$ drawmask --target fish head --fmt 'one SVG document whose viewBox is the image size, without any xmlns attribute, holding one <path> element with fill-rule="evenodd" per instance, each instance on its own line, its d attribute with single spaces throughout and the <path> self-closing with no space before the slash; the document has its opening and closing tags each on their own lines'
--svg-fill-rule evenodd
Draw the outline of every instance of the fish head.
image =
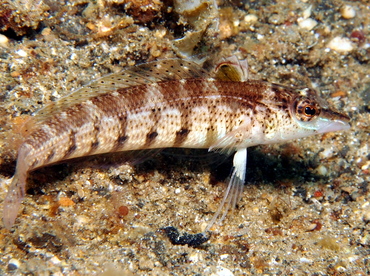
<svg viewBox="0 0 370 276">
<path fill-rule="evenodd" d="M 329 105 L 320 97 L 316 91 L 310 88 L 299 89 L 295 97 L 292 97 L 289 106 L 289 110 L 291 121 L 295 126 L 295 132 L 291 133 L 292 137 L 289 138 L 297 138 L 309 136 L 315 134 L 346 130 L 350 128 L 349 117 L 329 107 Z"/>
</svg>

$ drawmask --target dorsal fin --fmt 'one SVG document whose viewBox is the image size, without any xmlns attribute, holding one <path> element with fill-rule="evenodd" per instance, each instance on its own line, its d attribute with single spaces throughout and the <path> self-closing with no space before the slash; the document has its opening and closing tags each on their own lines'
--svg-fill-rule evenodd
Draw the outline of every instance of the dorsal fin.
<svg viewBox="0 0 370 276">
<path fill-rule="evenodd" d="M 47 105 L 41 109 L 35 114 L 34 121 L 35 124 L 39 124 L 50 118 L 57 113 L 67 109 L 72 106 L 86 101 L 91 98 L 113 92 L 116 90 L 140 85 L 159 82 L 169 80 L 176 80 L 192 78 L 198 78 L 205 77 L 207 73 L 201 66 L 194 62 L 178 59 L 166 59 L 137 65 L 135 66 L 126 68 L 119 72 L 102 77 L 91 82 L 85 86 L 58 100 Z"/>
</svg>

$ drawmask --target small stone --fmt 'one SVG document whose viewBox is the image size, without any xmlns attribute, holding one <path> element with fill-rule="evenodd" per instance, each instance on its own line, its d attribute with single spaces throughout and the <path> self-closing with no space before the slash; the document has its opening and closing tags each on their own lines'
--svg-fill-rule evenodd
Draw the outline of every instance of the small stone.
<svg viewBox="0 0 370 276">
<path fill-rule="evenodd" d="M 21 76 L 19 75 L 21 74 L 17 71 L 14 71 L 9 74 L 14 78 Z"/>
<path fill-rule="evenodd" d="M 90 219 L 88 217 L 81 215 L 79 216 L 77 216 L 76 219 L 76 223 L 81 224 L 86 224 L 90 222 Z"/>
<path fill-rule="evenodd" d="M 232 276 L 234 275 L 231 270 L 230 270 L 227 268 L 221 266 L 217 266 L 216 271 L 217 272 L 210 274 L 213 276 Z"/>
<path fill-rule="evenodd" d="M 228 254 L 221 254 L 220 257 L 221 260 L 225 260 L 225 259 L 229 258 L 230 255 Z"/>
<path fill-rule="evenodd" d="M 75 205 L 75 203 L 70 198 L 66 197 L 61 197 L 58 202 L 58 204 L 64 207 L 67 207 Z"/>
<path fill-rule="evenodd" d="M 324 165 L 320 165 L 317 169 L 317 173 L 320 175 L 325 176 L 328 174 L 328 170 L 327 169 Z"/>
<path fill-rule="evenodd" d="M 16 259 L 15 260 L 14 258 L 10 260 L 8 264 L 8 270 L 13 271 L 19 268 L 20 266 L 20 261 Z"/>
<path fill-rule="evenodd" d="M 350 186 L 343 186 L 345 187 L 341 187 L 341 190 L 348 193 L 348 194 L 352 194 L 352 193 L 357 191 L 358 189 L 354 187 Z"/>
<path fill-rule="evenodd" d="M 162 29 L 155 31 L 154 36 L 159 39 L 161 39 L 165 36 L 167 32 L 166 29 Z"/>
<path fill-rule="evenodd" d="M 299 259 L 301 263 L 309 263 L 307 264 L 313 263 L 313 261 L 307 258 L 303 257 Z"/>
<path fill-rule="evenodd" d="M 327 46 L 328 48 L 337 52 L 344 53 L 352 51 L 354 48 L 353 44 L 350 39 L 341 37 L 338 36 L 338 37 L 333 38 L 328 44 Z"/>
<path fill-rule="evenodd" d="M 41 33 L 43 36 L 47 36 L 50 35 L 52 30 L 49 28 L 44 28 L 41 32 Z"/>
<path fill-rule="evenodd" d="M 349 5 L 346 5 L 342 7 L 340 11 L 343 18 L 347 19 L 351 19 L 355 17 L 356 16 L 356 12 L 354 8 L 353 7 Z"/>
<path fill-rule="evenodd" d="M 129 212 L 129 208 L 126 206 L 123 205 L 118 208 L 118 212 L 120 216 L 127 216 Z"/>
<path fill-rule="evenodd" d="M 174 3 L 175 11 L 180 14 L 195 14 L 199 13 L 204 10 L 206 10 L 211 1 L 205 0 L 199 0 L 187 1 L 175 0 Z"/>
<path fill-rule="evenodd" d="M 201 256 L 202 255 L 198 252 L 193 253 L 189 254 L 188 258 L 189 260 L 190 261 L 194 263 L 196 263 L 202 259 Z"/>
<path fill-rule="evenodd" d="M 347 95 L 348 94 L 344 91 L 338 90 L 334 92 L 330 95 L 330 96 L 334 98 L 337 97 L 341 97 L 339 98 L 343 97 L 346 97 Z"/>
<path fill-rule="evenodd" d="M 366 223 L 370 222 L 370 209 L 366 210 L 363 212 L 363 221 Z"/>
<path fill-rule="evenodd" d="M 303 19 L 307 19 L 311 16 L 312 10 L 312 5 L 311 5 L 306 9 L 304 10 L 302 14 L 303 18 Z"/>
<path fill-rule="evenodd" d="M 309 18 L 305 19 L 301 18 L 300 17 L 297 21 L 300 28 L 308 30 L 311 30 L 317 25 L 317 21 L 313 19 Z"/>
<path fill-rule="evenodd" d="M 58 257 L 54 256 L 49 260 L 53 265 L 60 265 L 61 263 L 60 259 Z"/>
<path fill-rule="evenodd" d="M 307 231 L 312 232 L 310 231 L 314 231 L 317 225 L 316 223 L 309 223 L 311 224 L 307 225 L 306 230 Z"/>
<path fill-rule="evenodd" d="M 143 257 L 139 259 L 139 265 L 140 269 L 147 270 L 153 270 L 154 266 L 154 262 L 153 264 L 152 260 L 148 259 L 147 256 L 145 257 Z"/>
<path fill-rule="evenodd" d="M 365 164 L 361 166 L 361 168 L 362 170 L 366 170 L 370 168 L 370 160 L 366 162 L 365 163 Z"/>
<path fill-rule="evenodd" d="M 245 16 L 244 19 L 245 22 L 250 24 L 254 23 L 258 21 L 258 17 L 256 15 L 252 14 L 249 14 Z"/>
<path fill-rule="evenodd" d="M 83 189 L 81 188 L 80 187 L 77 191 L 77 196 L 78 194 L 79 198 L 84 198 L 85 197 L 85 193 Z"/>
<path fill-rule="evenodd" d="M 0 46 L 3 47 L 8 47 L 9 40 L 5 35 L 1 34 L 0 35 Z"/>
<path fill-rule="evenodd" d="M 87 28 L 93 31 L 96 30 L 96 25 L 90 22 L 89 21 L 86 25 Z"/>
<path fill-rule="evenodd" d="M 16 51 L 16 55 L 17 54 L 22 57 L 27 57 L 28 56 L 27 52 L 23 51 L 25 50 L 19 49 L 21 50 Z"/>
<path fill-rule="evenodd" d="M 333 156 L 334 152 L 332 147 L 327 147 L 325 150 L 319 153 L 320 158 L 327 159 Z"/>
<path fill-rule="evenodd" d="M 369 244 L 370 242 L 370 233 L 365 233 L 362 235 L 364 236 L 359 239 L 359 243 L 365 246 Z"/>
</svg>

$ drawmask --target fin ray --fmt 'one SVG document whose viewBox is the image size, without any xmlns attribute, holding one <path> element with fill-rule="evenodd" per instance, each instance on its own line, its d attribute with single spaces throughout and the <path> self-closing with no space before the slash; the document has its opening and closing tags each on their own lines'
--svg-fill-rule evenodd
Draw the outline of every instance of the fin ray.
<svg viewBox="0 0 370 276">
<path fill-rule="evenodd" d="M 240 199 L 242 194 L 245 180 L 247 159 L 247 151 L 247 148 L 238 149 L 234 156 L 233 164 L 233 168 L 230 180 L 227 189 L 224 194 L 224 196 L 217 210 L 203 232 L 206 232 L 210 230 L 214 224 L 220 224 L 225 218 L 230 208 L 235 208 L 237 203 Z M 221 218 L 217 218 L 222 214 Z"/>
</svg>

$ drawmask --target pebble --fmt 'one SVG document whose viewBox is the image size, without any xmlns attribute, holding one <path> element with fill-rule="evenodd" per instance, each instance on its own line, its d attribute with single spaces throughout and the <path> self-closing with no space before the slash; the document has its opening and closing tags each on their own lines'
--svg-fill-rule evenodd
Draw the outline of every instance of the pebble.
<svg viewBox="0 0 370 276">
<path fill-rule="evenodd" d="M 64 207 L 67 207 L 75 205 L 75 204 L 72 199 L 71 199 L 67 197 L 62 197 L 58 200 L 58 204 L 59 204 Z"/>
<path fill-rule="evenodd" d="M 328 170 L 327 169 L 324 165 L 320 165 L 317 169 L 317 173 L 320 175 L 325 176 L 328 174 Z"/>
<path fill-rule="evenodd" d="M 370 160 L 368 160 L 368 161 L 364 163 L 361 167 L 362 170 L 366 170 L 370 168 Z"/>
<path fill-rule="evenodd" d="M 307 224 L 306 231 L 311 231 L 309 232 L 316 230 L 314 229 L 318 226 L 317 225 L 316 223 L 310 223 L 308 226 Z"/>
<path fill-rule="evenodd" d="M 13 258 L 13 259 L 10 260 L 8 264 L 8 270 L 14 271 L 15 270 L 19 268 L 21 264 L 19 260 Z"/>
<path fill-rule="evenodd" d="M 41 32 L 41 33 L 43 36 L 47 36 L 51 34 L 52 30 L 49 28 L 44 28 Z"/>
<path fill-rule="evenodd" d="M 244 21 L 247 23 L 254 23 L 258 21 L 258 17 L 256 15 L 252 14 L 249 14 L 244 17 Z"/>
<path fill-rule="evenodd" d="M 358 189 L 356 187 L 350 186 L 343 186 L 345 187 L 341 187 L 341 190 L 349 194 L 351 194 L 357 191 Z"/>
<path fill-rule="evenodd" d="M 312 5 L 311 5 L 306 9 L 304 10 L 302 14 L 303 18 L 303 19 L 307 19 L 311 16 L 312 10 Z"/>
<path fill-rule="evenodd" d="M 297 21 L 300 28 L 308 30 L 312 30 L 317 24 L 317 21 L 311 18 L 303 19 L 304 18 L 299 18 Z"/>
<path fill-rule="evenodd" d="M 312 201 L 314 205 L 316 210 L 320 212 L 321 210 L 322 212 L 323 207 L 322 205 L 317 199 L 313 198 L 310 200 Z M 314 230 L 312 229 L 316 228 L 317 224 L 315 222 L 315 227 L 311 229 Z"/>
<path fill-rule="evenodd" d="M 370 208 L 365 210 L 364 209 L 363 216 L 363 221 L 367 223 L 370 222 Z"/>
<path fill-rule="evenodd" d="M 4 35 L 0 34 L 0 46 L 3 47 L 8 47 L 9 39 Z"/>
<path fill-rule="evenodd" d="M 359 241 L 362 245 L 368 245 L 370 241 L 370 233 L 365 233 L 364 232 L 363 237 L 360 238 Z"/>
<path fill-rule="evenodd" d="M 217 266 L 216 271 L 217 272 L 210 274 L 213 276 L 234 276 L 234 275 L 231 270 L 230 270 L 227 268 L 221 266 Z"/>
<path fill-rule="evenodd" d="M 60 265 L 61 263 L 61 261 L 58 257 L 54 256 L 49 260 L 51 264 L 56 265 Z"/>
<path fill-rule="evenodd" d="M 194 14 L 201 11 L 205 10 L 207 8 L 208 4 L 212 3 L 212 1 L 204 0 L 196 0 L 188 1 L 177 0 L 173 1 L 174 3 L 175 11 L 181 14 Z"/>
<path fill-rule="evenodd" d="M 17 50 L 16 53 L 17 54 L 22 57 L 27 57 L 28 54 L 26 54 L 28 53 L 21 49 L 19 50 Z"/>
<path fill-rule="evenodd" d="M 328 48 L 337 52 L 344 53 L 352 51 L 354 47 L 353 48 L 353 44 L 350 39 L 341 37 L 338 36 L 338 37 L 333 38 L 327 45 Z"/>
<path fill-rule="evenodd" d="M 11 76 L 15 78 L 20 76 L 20 73 L 18 71 L 14 71 L 10 73 Z"/>
<path fill-rule="evenodd" d="M 313 263 L 313 261 L 307 258 L 303 257 L 299 259 L 301 261 L 299 262 L 305 263 L 309 263 L 307 264 Z"/>
<path fill-rule="evenodd" d="M 351 19 L 355 17 L 356 16 L 356 12 L 354 8 L 353 7 L 349 5 L 346 5 L 341 8 L 340 12 L 343 18 L 347 19 Z"/>
<path fill-rule="evenodd" d="M 343 97 L 346 97 L 347 95 L 348 94 L 344 91 L 339 90 L 334 92 L 330 95 L 330 96 L 334 98 L 337 97 L 341 97 L 339 98 Z"/>
<path fill-rule="evenodd" d="M 145 257 L 141 257 L 139 260 L 139 268 L 143 270 L 153 270 L 154 266 L 154 264 L 151 259 L 148 259 L 146 255 Z"/>
<path fill-rule="evenodd" d="M 200 253 L 197 252 L 189 254 L 189 258 L 188 256 L 189 261 L 194 262 L 192 263 L 197 263 L 198 261 L 202 260 L 202 257 Z"/>
<path fill-rule="evenodd" d="M 320 158 L 327 159 L 333 156 L 334 152 L 334 151 L 332 147 L 327 147 L 325 150 L 319 153 Z"/>
<path fill-rule="evenodd" d="M 308 18 L 311 16 L 312 10 L 312 5 L 311 5 L 306 9 L 304 10 L 301 17 L 297 19 L 298 26 L 303 29 L 310 30 L 311 30 L 318 24 L 317 21 L 311 18 Z"/>
</svg>

